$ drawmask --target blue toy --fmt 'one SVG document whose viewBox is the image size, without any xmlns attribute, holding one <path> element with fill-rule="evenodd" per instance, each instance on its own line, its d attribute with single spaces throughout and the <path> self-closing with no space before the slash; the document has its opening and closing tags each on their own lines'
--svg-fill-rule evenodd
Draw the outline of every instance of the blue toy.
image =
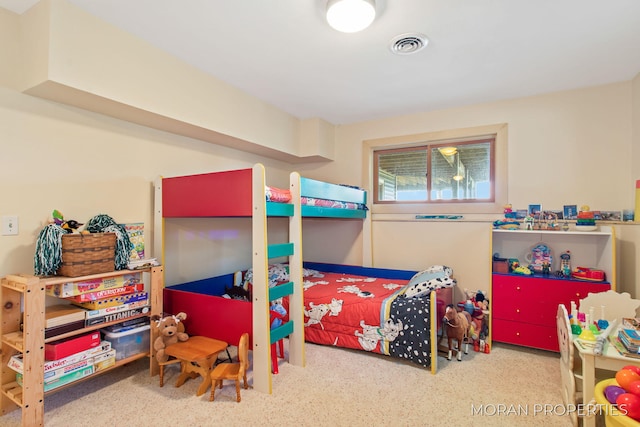
<svg viewBox="0 0 640 427">
<path fill-rule="evenodd" d="M 287 313 L 287 312 L 283 305 L 278 303 L 271 304 L 270 310 L 271 324 L 271 329 L 277 328 L 283 324 L 283 320 Z"/>
</svg>

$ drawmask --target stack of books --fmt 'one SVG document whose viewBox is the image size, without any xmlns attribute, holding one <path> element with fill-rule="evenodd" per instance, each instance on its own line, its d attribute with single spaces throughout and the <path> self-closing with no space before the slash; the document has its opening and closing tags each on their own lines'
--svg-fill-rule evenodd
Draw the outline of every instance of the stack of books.
<svg viewBox="0 0 640 427">
<path fill-rule="evenodd" d="M 86 309 L 69 304 L 59 304 L 57 305 L 47 306 L 45 314 L 45 338 L 49 338 L 55 336 L 80 329 L 85 327 Z"/>
<path fill-rule="evenodd" d="M 612 343 L 621 354 L 632 357 L 640 357 L 640 319 L 623 318 L 617 337 L 612 337 Z"/>
</svg>

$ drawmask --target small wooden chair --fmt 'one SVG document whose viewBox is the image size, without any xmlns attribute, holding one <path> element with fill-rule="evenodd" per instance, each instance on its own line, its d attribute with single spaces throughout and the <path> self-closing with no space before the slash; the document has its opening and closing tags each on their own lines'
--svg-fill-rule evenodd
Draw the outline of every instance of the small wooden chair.
<svg viewBox="0 0 640 427">
<path fill-rule="evenodd" d="M 249 337 L 249 333 L 244 333 L 241 337 L 238 346 L 238 363 L 219 363 L 210 374 L 212 386 L 211 391 L 210 401 L 214 401 L 215 390 L 218 385 L 221 389 L 223 385 L 223 380 L 234 380 L 235 382 L 237 397 L 237 402 L 241 402 L 240 385 L 240 381 L 242 378 L 244 390 L 248 388 L 247 375 L 247 371 L 249 366 L 248 357 Z"/>
<path fill-rule="evenodd" d="M 167 361 L 163 362 L 158 362 L 159 368 L 159 384 L 162 388 L 164 384 L 164 380 L 165 366 L 172 364 L 180 363 L 180 361 L 181 360 L 170 357 Z"/>
</svg>

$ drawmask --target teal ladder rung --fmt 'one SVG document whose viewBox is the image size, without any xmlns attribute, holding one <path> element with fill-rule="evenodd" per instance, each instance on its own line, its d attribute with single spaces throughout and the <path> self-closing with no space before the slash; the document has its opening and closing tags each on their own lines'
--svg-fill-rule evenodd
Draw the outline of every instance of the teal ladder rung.
<svg viewBox="0 0 640 427">
<path fill-rule="evenodd" d="M 270 334 L 270 345 L 288 336 L 293 333 L 293 321 L 290 321 L 278 327 L 271 329 Z"/>
<path fill-rule="evenodd" d="M 294 251 L 294 243 L 283 243 L 281 244 L 272 244 L 268 245 L 267 251 L 267 255 L 269 259 L 293 255 Z"/>
<path fill-rule="evenodd" d="M 294 210 L 294 205 L 292 204 L 272 202 L 266 202 L 266 215 L 269 216 L 285 217 L 289 217 L 293 216 Z"/>
<path fill-rule="evenodd" d="M 273 287 L 269 289 L 269 300 L 270 302 L 283 297 L 290 295 L 294 293 L 294 282 L 288 282 Z"/>
</svg>

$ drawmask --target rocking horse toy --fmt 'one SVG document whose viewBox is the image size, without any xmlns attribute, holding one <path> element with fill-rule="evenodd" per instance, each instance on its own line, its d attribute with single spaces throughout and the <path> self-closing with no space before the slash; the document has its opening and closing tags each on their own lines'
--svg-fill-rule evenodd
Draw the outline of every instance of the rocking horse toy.
<svg viewBox="0 0 640 427">
<path fill-rule="evenodd" d="M 455 339 L 457 343 L 456 349 L 458 362 L 462 360 L 462 346 L 465 345 L 463 353 L 468 354 L 468 347 L 469 327 L 471 323 L 471 317 L 469 313 L 465 311 L 460 312 L 455 308 L 453 304 L 449 304 L 446 308 L 443 323 L 444 321 L 448 344 L 448 355 L 447 360 L 451 361 L 453 348 L 453 340 Z"/>
</svg>

